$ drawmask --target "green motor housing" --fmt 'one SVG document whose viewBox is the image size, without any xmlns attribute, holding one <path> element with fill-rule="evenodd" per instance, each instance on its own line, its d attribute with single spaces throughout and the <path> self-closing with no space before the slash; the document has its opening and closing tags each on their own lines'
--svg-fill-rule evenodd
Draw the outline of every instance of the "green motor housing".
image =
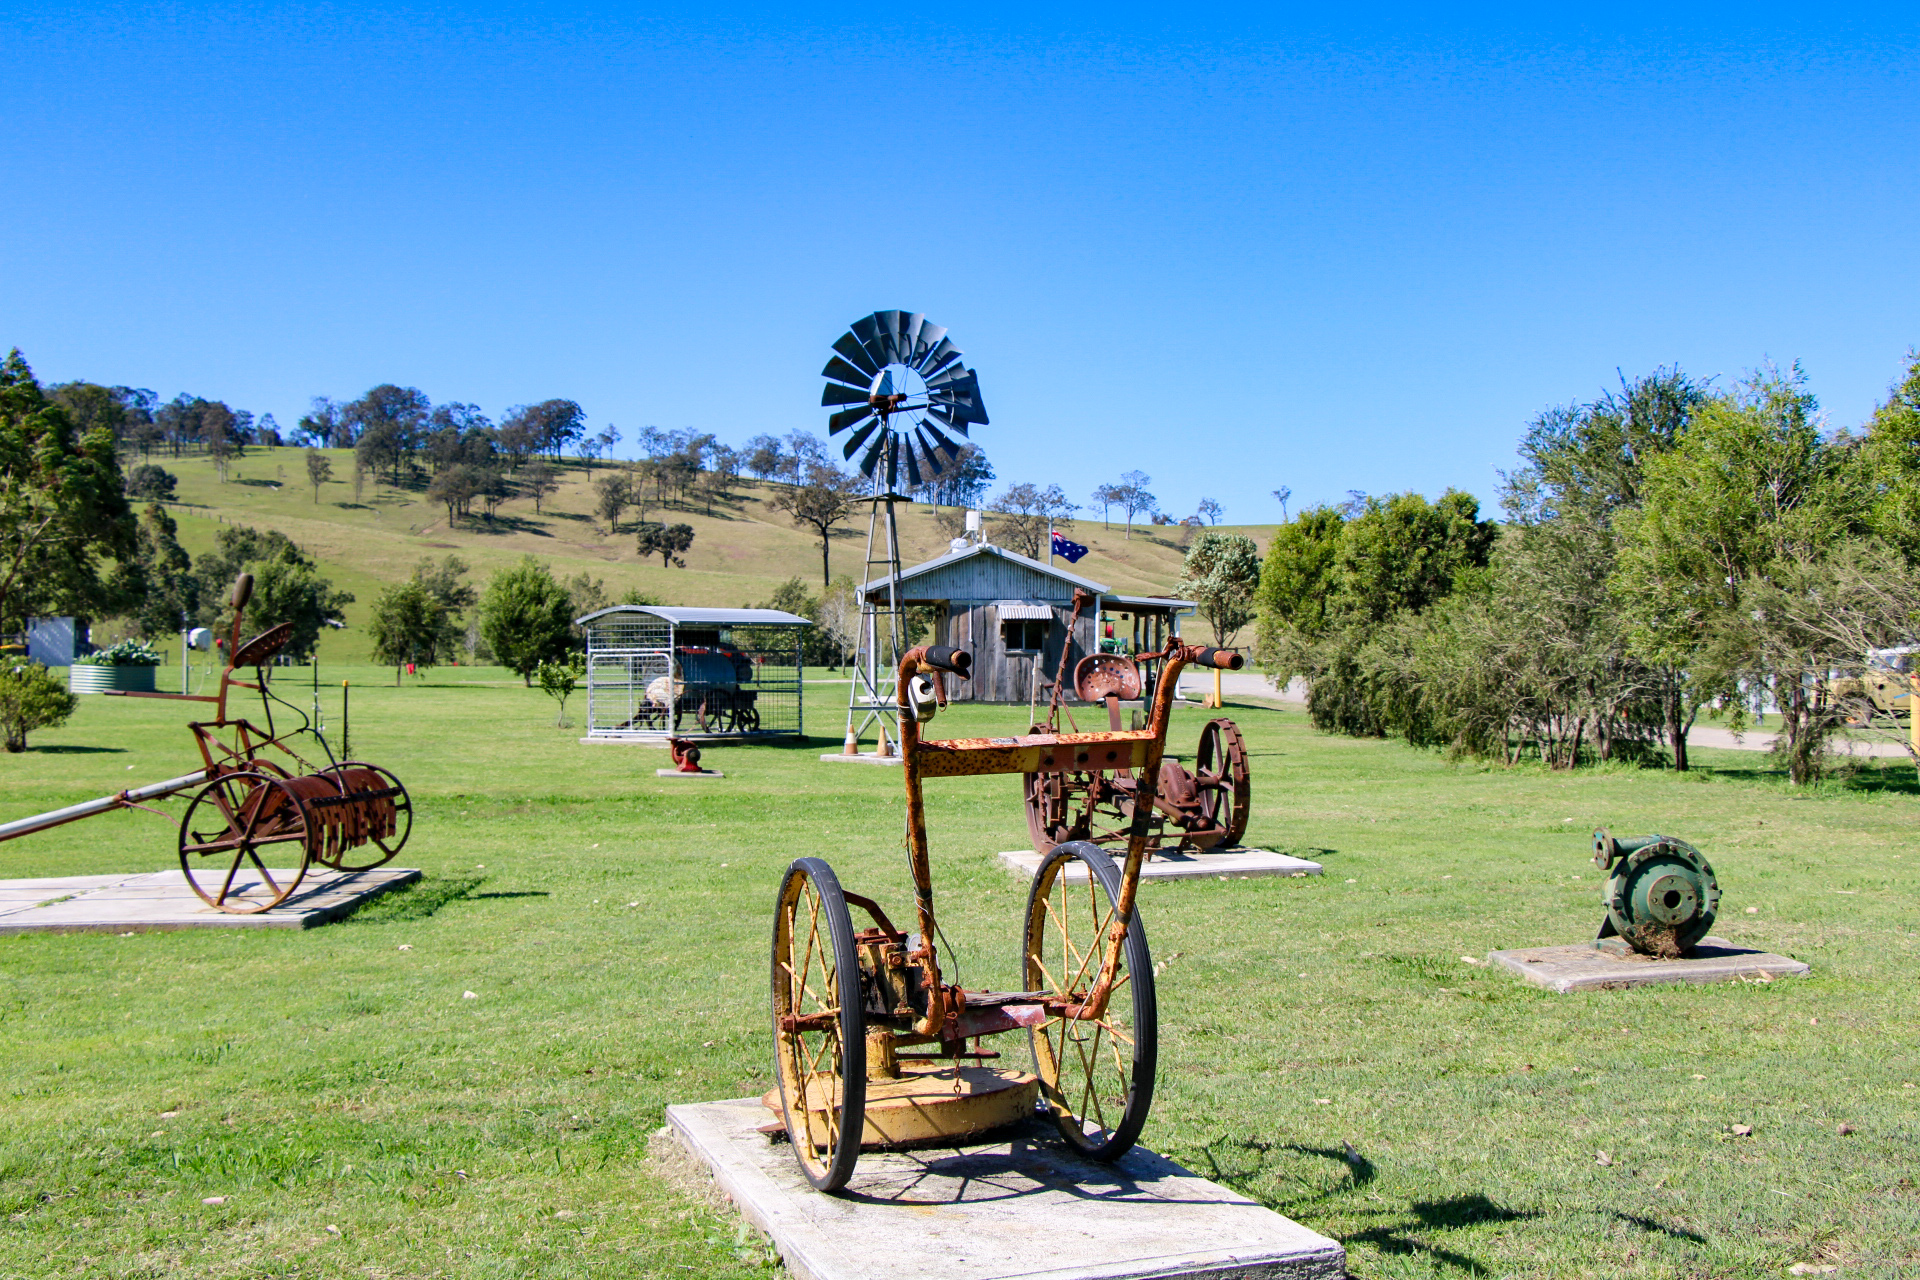
<svg viewBox="0 0 1920 1280">
<path fill-rule="evenodd" d="M 1610 872 L 1601 894 L 1606 913 L 1598 938 L 1621 937 L 1635 952 L 1659 958 L 1676 958 L 1687 954 L 1709 932 L 1717 913 L 1721 893 L 1713 870 L 1701 851 L 1684 841 L 1658 834 L 1636 839 L 1615 839 L 1604 830 L 1594 832 L 1594 865 Z"/>
</svg>

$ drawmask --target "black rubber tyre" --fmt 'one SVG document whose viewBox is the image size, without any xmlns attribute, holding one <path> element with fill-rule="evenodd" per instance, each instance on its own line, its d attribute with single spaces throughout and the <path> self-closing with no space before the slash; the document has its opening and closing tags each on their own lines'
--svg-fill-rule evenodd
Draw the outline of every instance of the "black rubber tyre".
<svg viewBox="0 0 1920 1280">
<path fill-rule="evenodd" d="M 831 1192 L 844 1187 L 855 1167 L 863 1134 L 866 1090 L 866 1051 L 859 962 L 850 915 L 835 874 L 824 860 L 809 857 L 795 860 L 785 874 L 777 901 L 770 977 L 776 1075 L 788 1136 L 803 1174 L 818 1191 Z"/>
<path fill-rule="evenodd" d="M 1084 1156 L 1101 1161 L 1117 1160 L 1136 1143 L 1151 1107 L 1157 1060 L 1157 1009 L 1152 961 L 1137 903 L 1124 939 L 1108 1007 L 1098 1021 L 1055 1017 L 1030 1032 L 1030 1043 L 1044 1101 L 1065 1140 Z M 1036 871 L 1025 918 L 1021 960 L 1024 991 L 1049 991 L 1055 999 L 1077 1003 L 1095 983 L 1104 957 L 1104 943 L 1121 887 L 1121 871 L 1104 851 L 1088 841 L 1073 841 L 1054 846 Z M 1087 878 L 1076 883 L 1072 872 L 1084 870 Z"/>
</svg>

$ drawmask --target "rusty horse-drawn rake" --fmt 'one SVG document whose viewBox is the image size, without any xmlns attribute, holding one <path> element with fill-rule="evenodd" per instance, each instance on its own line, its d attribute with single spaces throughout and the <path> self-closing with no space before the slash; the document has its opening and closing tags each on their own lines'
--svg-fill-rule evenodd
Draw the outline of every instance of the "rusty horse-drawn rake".
<svg viewBox="0 0 1920 1280">
<path fill-rule="evenodd" d="M 1082 840 L 1113 848 L 1128 841 L 1136 813 L 1147 813 L 1149 857 L 1163 850 L 1196 851 L 1239 844 L 1248 823 L 1251 785 L 1247 749 L 1234 721 L 1218 716 L 1203 726 L 1191 771 L 1175 757 L 1161 757 L 1154 787 L 1145 790 L 1132 767 L 1109 768 L 1094 760 L 1087 769 L 1031 771 L 1023 779 L 1024 802 L 1033 849 L 1043 855 L 1060 843 Z M 1074 669 L 1073 688 L 1081 702 L 1105 704 L 1111 732 L 1121 731 L 1121 702 L 1140 698 L 1145 684 L 1137 659 L 1119 654 L 1097 653 L 1084 656 Z M 1064 646 L 1046 721 L 1034 726 L 1034 732 L 1057 733 L 1070 644 Z M 1069 637 L 1083 607 L 1094 599 L 1089 592 L 1076 591 Z M 1170 688 L 1180 668 L 1170 663 L 1158 687 Z M 1175 650 L 1139 655 L 1139 662 L 1169 657 Z"/>
<path fill-rule="evenodd" d="M 389 770 L 358 761 L 335 762 L 324 738 L 299 709 L 269 692 L 269 663 L 291 639 L 292 625 L 284 623 L 241 643 L 241 626 L 253 579 L 244 573 L 236 581 L 232 596 L 234 619 L 227 647 L 229 658 L 215 695 L 128 693 L 121 696 L 214 703 L 214 720 L 188 724 L 206 767 L 198 772 L 0 826 L 1 840 L 121 808 L 147 808 L 145 802 L 199 787 L 180 822 L 178 853 L 186 883 L 210 906 L 229 913 L 254 914 L 277 906 L 297 889 L 314 862 L 345 873 L 372 869 L 395 857 L 411 834 L 412 812 L 409 794 Z M 236 687 L 260 693 L 266 727 L 228 715 L 228 692 Z M 302 733 L 311 734 L 331 763 L 318 769 L 295 753 L 287 739 Z M 272 719 L 275 701 L 302 717 L 301 727 L 277 733 Z M 268 868 L 268 857 L 294 861 L 294 867 Z M 236 678 L 237 670 L 255 667 L 253 681 Z"/>
<path fill-rule="evenodd" d="M 862 1147 L 948 1141 L 1030 1116 L 1041 1099 L 1067 1143 L 1097 1161 L 1117 1160 L 1137 1141 L 1151 1102 L 1158 1054 L 1153 968 L 1136 902 L 1176 676 L 1187 663 L 1237 669 L 1238 654 L 1174 645 L 1144 730 L 923 742 L 919 727 L 945 699 L 944 676 L 968 676 L 971 655 L 945 646 L 912 648 L 902 659 L 897 682 L 907 806 L 907 848 L 915 895 L 913 933 L 897 928 L 876 901 L 843 890 L 827 861 L 803 856 L 788 867 L 777 901 L 771 969 L 777 1086 L 763 1101 L 778 1113 L 806 1178 L 823 1192 L 845 1186 Z M 1052 846 L 1036 871 L 1025 910 L 1018 991 L 968 990 L 946 979 L 941 968 L 922 790 L 923 779 L 994 774 L 1062 774 L 1092 768 L 1137 770 L 1138 790 L 1122 866 L 1091 841 L 1075 840 Z M 1026 1030 L 1037 1074 L 989 1067 L 1000 1054 L 979 1048 L 980 1036 Z M 848 906 L 859 909 L 872 923 L 856 932 Z"/>
</svg>

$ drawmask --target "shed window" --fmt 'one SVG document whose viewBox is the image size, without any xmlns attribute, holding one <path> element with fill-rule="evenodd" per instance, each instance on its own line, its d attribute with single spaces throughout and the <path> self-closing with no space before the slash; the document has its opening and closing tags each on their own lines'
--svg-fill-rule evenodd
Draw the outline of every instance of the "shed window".
<svg viewBox="0 0 1920 1280">
<path fill-rule="evenodd" d="M 1008 620 L 1001 623 L 1003 647 L 1009 652 L 1038 652 L 1044 649 L 1051 624 L 1050 620 Z"/>
</svg>

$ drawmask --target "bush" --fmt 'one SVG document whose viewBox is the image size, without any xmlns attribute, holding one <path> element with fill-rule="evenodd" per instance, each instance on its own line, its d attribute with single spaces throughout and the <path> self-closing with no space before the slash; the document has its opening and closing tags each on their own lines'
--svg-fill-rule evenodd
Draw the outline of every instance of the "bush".
<svg viewBox="0 0 1920 1280">
<path fill-rule="evenodd" d="M 71 693 L 40 664 L 17 659 L 0 660 L 0 735 L 7 753 L 19 753 L 25 750 L 27 732 L 44 727 L 58 727 L 66 722 L 78 705 L 78 698 Z"/>
<path fill-rule="evenodd" d="M 109 666 L 159 666 L 163 658 L 152 645 L 145 641 L 128 639 L 94 653 L 75 658 L 76 665 Z"/>
<path fill-rule="evenodd" d="M 176 477 L 157 465 L 145 464 L 135 467 L 126 475 L 125 492 L 132 498 L 153 501 L 170 501 L 174 499 L 177 485 Z"/>
</svg>

